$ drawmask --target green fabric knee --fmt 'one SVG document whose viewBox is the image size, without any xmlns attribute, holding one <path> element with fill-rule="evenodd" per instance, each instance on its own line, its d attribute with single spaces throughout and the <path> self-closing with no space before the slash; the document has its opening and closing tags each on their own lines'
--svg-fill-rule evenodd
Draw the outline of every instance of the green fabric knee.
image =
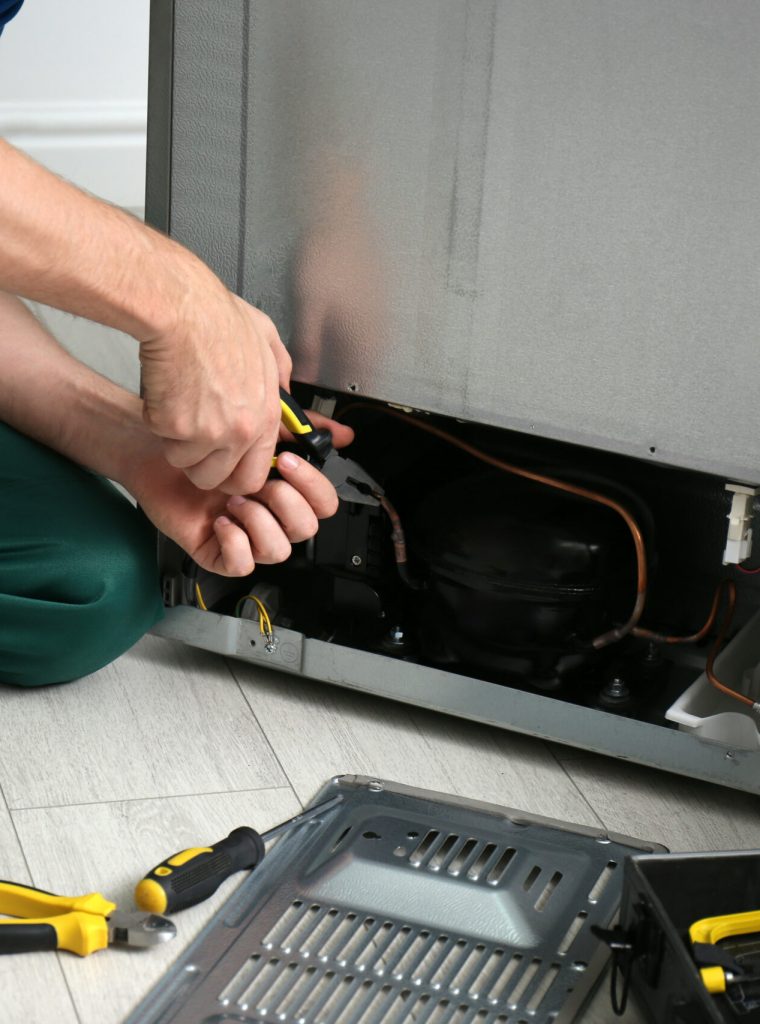
<svg viewBox="0 0 760 1024">
<path fill-rule="evenodd" d="M 0 683 L 34 686 L 73 680 L 101 668 L 124 652 L 162 616 L 154 531 L 143 515 L 108 482 L 0 422 Z"/>
</svg>

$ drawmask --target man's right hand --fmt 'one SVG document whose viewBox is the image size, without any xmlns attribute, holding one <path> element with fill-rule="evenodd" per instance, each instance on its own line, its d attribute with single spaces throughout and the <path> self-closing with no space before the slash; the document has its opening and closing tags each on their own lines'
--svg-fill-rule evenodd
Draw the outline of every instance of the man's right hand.
<svg viewBox="0 0 760 1024">
<path fill-rule="evenodd" d="M 0 289 L 80 315 L 131 334 L 141 345 L 146 424 L 163 441 L 165 457 L 198 487 L 207 490 L 219 488 L 230 494 L 257 493 L 264 484 L 275 444 L 280 416 L 278 384 L 288 388 L 291 362 L 270 319 L 237 297 L 190 251 L 118 209 L 84 193 L 52 174 L 0 139 Z"/>
<path fill-rule="evenodd" d="M 162 438 L 167 462 L 183 471 L 194 485 L 205 490 L 219 489 L 230 494 L 258 493 L 267 477 L 280 423 L 279 383 L 288 388 L 291 362 L 272 321 L 263 313 L 226 290 L 223 285 L 203 268 L 200 279 L 178 310 L 176 324 L 164 334 L 140 343 L 145 420 L 152 432 Z"/>
</svg>

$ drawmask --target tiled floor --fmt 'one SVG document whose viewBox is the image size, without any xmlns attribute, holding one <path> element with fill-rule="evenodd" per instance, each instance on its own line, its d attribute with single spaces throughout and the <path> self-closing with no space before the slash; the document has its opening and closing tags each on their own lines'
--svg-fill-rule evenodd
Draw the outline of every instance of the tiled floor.
<svg viewBox="0 0 760 1024">
<path fill-rule="evenodd" d="M 0 750 L 0 876 L 68 894 L 96 889 L 128 907 L 134 883 L 169 851 L 221 837 L 238 824 L 249 823 L 263 829 L 294 813 L 334 773 L 368 774 L 489 801 L 663 842 L 674 850 L 760 847 L 760 819 L 755 798 L 447 717 L 255 668 L 149 636 L 113 665 L 79 683 L 34 692 L 0 689 L 3 744 Z M 214 899 L 177 917 L 179 940 L 148 952 L 111 949 L 82 960 L 70 954 L 0 957 L 1 1018 L 11 1024 L 110 1024 L 121 1021 L 238 883 L 231 879 Z M 602 990 L 584 1020 L 598 1024 L 612 1019 Z M 632 1008 L 624 1019 L 630 1024 L 641 1019 Z"/>
</svg>

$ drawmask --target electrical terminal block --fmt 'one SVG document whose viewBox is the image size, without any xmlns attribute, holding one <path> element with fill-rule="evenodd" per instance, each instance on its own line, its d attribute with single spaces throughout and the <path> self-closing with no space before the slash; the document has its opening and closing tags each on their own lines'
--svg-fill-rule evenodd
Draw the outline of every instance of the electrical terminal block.
<svg viewBox="0 0 760 1024">
<path fill-rule="evenodd" d="M 725 488 L 732 496 L 731 508 L 728 514 L 728 527 L 726 545 L 723 557 L 723 564 L 737 564 L 749 558 L 752 548 L 752 523 L 754 511 L 754 500 L 756 496 L 760 492 L 760 488 L 734 483 L 726 483 Z"/>
</svg>

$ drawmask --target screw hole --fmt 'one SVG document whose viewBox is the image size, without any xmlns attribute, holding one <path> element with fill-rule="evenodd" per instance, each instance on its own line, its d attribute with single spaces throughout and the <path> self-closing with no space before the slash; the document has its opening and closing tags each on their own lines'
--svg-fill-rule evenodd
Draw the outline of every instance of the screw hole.
<svg viewBox="0 0 760 1024">
<path fill-rule="evenodd" d="M 357 383 L 350 383 L 348 386 L 348 390 L 351 392 L 357 392 L 359 387 Z"/>
<path fill-rule="evenodd" d="M 409 831 L 406 836 L 410 839 L 414 839 L 419 837 L 419 833 L 415 831 Z"/>
<path fill-rule="evenodd" d="M 256 641 L 254 640 L 250 640 L 250 646 L 255 647 L 256 645 Z"/>
<path fill-rule="evenodd" d="M 651 446 L 649 447 L 649 451 L 651 454 L 655 454 L 656 452 L 656 446 Z"/>
<path fill-rule="evenodd" d="M 379 839 L 382 837 L 375 832 L 371 831 L 366 831 L 368 832 L 363 833 L 363 838 L 373 840 Z"/>
</svg>

